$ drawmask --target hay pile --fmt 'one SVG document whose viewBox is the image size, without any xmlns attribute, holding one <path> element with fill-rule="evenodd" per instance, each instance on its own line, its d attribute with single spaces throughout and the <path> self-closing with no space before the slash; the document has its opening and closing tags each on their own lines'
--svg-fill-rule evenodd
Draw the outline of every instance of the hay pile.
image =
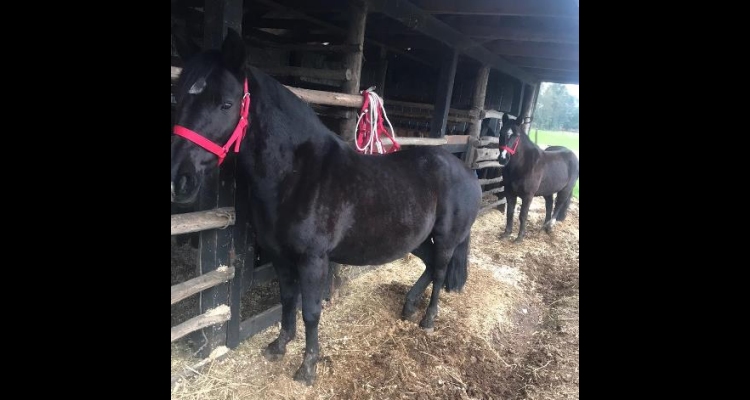
<svg viewBox="0 0 750 400">
<path fill-rule="evenodd" d="M 287 399 L 478 398 L 578 398 L 577 272 L 578 268 L 578 205 L 573 203 L 567 221 L 558 224 L 552 236 L 540 231 L 544 215 L 544 202 L 537 200 L 532 206 L 526 240 L 519 245 L 496 239 L 505 227 L 505 216 L 494 209 L 479 217 L 474 226 L 471 247 L 469 279 L 463 294 L 443 293 L 433 335 L 427 334 L 417 326 L 429 301 L 430 288 L 425 292 L 414 320 L 402 322 L 399 318 L 405 294 L 424 269 L 422 261 L 411 255 L 358 276 L 347 283 L 337 301 L 323 311 L 319 331 L 321 350 L 317 383 L 311 388 L 293 381 L 292 376 L 300 364 L 304 350 L 304 325 L 298 312 L 297 338 L 289 344 L 285 358 L 277 363 L 268 362 L 261 355 L 262 349 L 279 334 L 278 324 L 243 343 L 223 360 L 214 362 L 195 377 L 178 383 L 172 390 L 172 399 L 224 399 L 257 398 Z M 556 295 L 563 271 L 568 275 L 564 296 Z M 183 368 L 188 362 L 181 363 L 173 353 L 173 367 Z"/>
</svg>

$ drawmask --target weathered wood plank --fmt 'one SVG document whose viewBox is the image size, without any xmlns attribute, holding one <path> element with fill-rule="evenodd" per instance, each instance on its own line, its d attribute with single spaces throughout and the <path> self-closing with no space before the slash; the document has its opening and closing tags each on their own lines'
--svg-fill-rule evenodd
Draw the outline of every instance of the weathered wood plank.
<svg viewBox="0 0 750 400">
<path fill-rule="evenodd" d="M 240 340 L 242 341 L 254 335 L 280 321 L 282 312 L 282 308 L 281 304 L 278 304 L 265 311 L 242 322 L 240 326 Z"/>
<path fill-rule="evenodd" d="M 494 168 L 498 168 L 503 166 L 497 161 L 482 161 L 484 162 L 479 162 L 475 163 L 472 167 L 472 169 L 481 169 L 493 167 Z"/>
<path fill-rule="evenodd" d="M 234 267 L 221 266 L 217 269 L 208 273 L 189 280 L 182 283 L 171 286 L 171 304 L 174 304 L 205 289 L 212 287 L 220 283 L 226 282 L 234 277 L 235 271 Z"/>
<path fill-rule="evenodd" d="M 502 182 L 503 180 L 502 176 L 500 177 L 489 179 L 479 179 L 480 186 L 481 185 L 485 185 L 489 184 Z"/>
<path fill-rule="evenodd" d="M 226 305 L 221 305 L 217 307 L 209 310 L 202 314 L 192 318 L 176 326 L 171 328 L 171 342 L 181 338 L 188 334 L 210 326 L 226 322 L 230 319 L 230 308 Z"/>
<path fill-rule="evenodd" d="M 478 163 L 482 161 L 487 161 L 489 160 L 496 161 L 500 153 L 500 148 L 476 148 L 474 151 L 476 152 L 474 160 Z"/>
<path fill-rule="evenodd" d="M 223 228 L 233 225 L 235 222 L 235 214 L 234 207 L 220 207 L 212 210 L 178 214 L 171 215 L 171 235 L 175 235 L 203 231 L 210 229 Z"/>
<path fill-rule="evenodd" d="M 445 136 L 448 117 L 452 95 L 457 65 L 458 53 L 455 49 L 449 49 L 447 54 L 444 59 L 441 67 L 436 94 L 435 108 L 432 115 L 430 136 L 434 138 L 440 138 Z"/>
</svg>

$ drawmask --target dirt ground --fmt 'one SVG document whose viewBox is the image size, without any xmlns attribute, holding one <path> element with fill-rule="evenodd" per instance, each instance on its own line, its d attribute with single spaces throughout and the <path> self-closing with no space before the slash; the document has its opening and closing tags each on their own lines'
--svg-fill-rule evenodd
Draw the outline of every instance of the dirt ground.
<svg viewBox="0 0 750 400">
<path fill-rule="evenodd" d="M 566 220 L 558 223 L 550 236 L 541 230 L 544 214 L 544 200 L 536 198 L 530 211 L 526 239 L 520 244 L 498 239 L 505 227 L 505 215 L 494 209 L 480 216 L 473 227 L 468 281 L 463 293 L 441 293 L 440 307 L 433 334 L 426 333 L 417 326 L 426 308 L 431 286 L 425 293 L 414 321 L 402 321 L 399 317 L 405 294 L 423 270 L 422 262 L 411 255 L 353 278 L 343 287 L 341 296 L 323 311 L 320 324 L 321 359 L 317 369 L 318 380 L 309 388 L 291 379 L 304 354 L 304 325 L 298 312 L 297 338 L 289 344 L 285 358 L 277 363 L 268 362 L 261 355 L 262 350 L 279 333 L 279 323 L 244 342 L 224 359 L 211 363 L 196 376 L 179 382 L 171 390 L 171 399 L 504 399 L 579 399 L 579 331 L 578 327 L 579 285 L 579 248 L 578 201 L 574 199 Z M 185 343 L 172 344 L 172 373 L 196 362 Z M 172 323 L 177 322 L 178 303 L 173 309 Z M 517 211 L 513 238 L 518 229 Z"/>
</svg>

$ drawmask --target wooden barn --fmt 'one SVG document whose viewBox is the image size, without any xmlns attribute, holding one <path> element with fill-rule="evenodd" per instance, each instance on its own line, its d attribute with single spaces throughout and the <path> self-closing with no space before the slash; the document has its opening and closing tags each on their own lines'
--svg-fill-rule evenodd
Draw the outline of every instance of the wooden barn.
<svg viewBox="0 0 750 400">
<path fill-rule="evenodd" d="M 578 83 L 579 67 L 578 0 L 171 0 L 171 30 L 185 33 L 205 48 L 219 48 L 228 27 L 240 32 L 246 44 L 248 63 L 270 74 L 311 105 L 324 123 L 333 131 L 352 142 L 363 97 L 360 92 L 371 87 L 382 99 L 400 146 L 444 146 L 477 172 L 485 191 L 484 210 L 504 205 L 495 138 L 489 132 L 497 130 L 503 113 L 524 121 L 526 131 L 531 123 L 541 82 Z M 171 233 L 173 238 L 194 235 L 197 243 L 195 271 L 182 282 L 174 282 L 171 291 L 172 306 L 194 298 L 197 315 L 172 325 L 172 342 L 190 336 L 201 359 L 210 359 L 277 322 L 281 313 L 277 295 L 270 301 L 255 301 L 256 311 L 243 313 L 243 297 L 274 279 L 273 267 L 256 247 L 242 195 L 244 182 L 235 179 L 235 165 L 230 158 L 217 174 L 207 177 L 195 209 L 172 208 Z M 183 64 L 172 41 L 171 77 L 174 84 Z M 333 273 L 330 288 L 339 284 Z M 261 310 L 256 304 L 271 304 Z"/>
</svg>

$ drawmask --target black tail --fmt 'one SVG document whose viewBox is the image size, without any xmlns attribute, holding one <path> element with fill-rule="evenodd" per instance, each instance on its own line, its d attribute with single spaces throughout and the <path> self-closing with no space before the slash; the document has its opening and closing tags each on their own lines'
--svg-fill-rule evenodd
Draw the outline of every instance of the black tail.
<svg viewBox="0 0 750 400">
<path fill-rule="evenodd" d="M 571 202 L 572 194 L 572 190 L 568 192 L 562 192 L 558 193 L 556 200 L 555 209 L 555 219 L 560 222 L 564 221 L 567 215 L 568 208 Z"/>
<path fill-rule="evenodd" d="M 444 282 L 444 289 L 448 292 L 461 292 L 468 278 L 468 259 L 471 233 L 469 234 L 464 241 L 455 248 L 453 255 L 449 262 L 447 267 L 446 278 Z"/>
</svg>

